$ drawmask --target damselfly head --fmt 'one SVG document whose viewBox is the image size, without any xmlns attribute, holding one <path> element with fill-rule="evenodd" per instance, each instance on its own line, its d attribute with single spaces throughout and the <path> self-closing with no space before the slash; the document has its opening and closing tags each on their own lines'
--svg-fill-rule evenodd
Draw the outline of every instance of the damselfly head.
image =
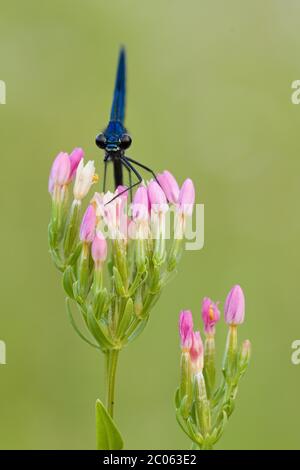
<svg viewBox="0 0 300 470">
<path fill-rule="evenodd" d="M 119 137 L 113 136 L 109 136 L 107 137 L 104 133 L 100 133 L 95 139 L 96 145 L 100 148 L 110 152 L 125 150 L 129 148 L 132 142 L 132 140 L 129 134 L 125 133 L 124 133 Z"/>
</svg>

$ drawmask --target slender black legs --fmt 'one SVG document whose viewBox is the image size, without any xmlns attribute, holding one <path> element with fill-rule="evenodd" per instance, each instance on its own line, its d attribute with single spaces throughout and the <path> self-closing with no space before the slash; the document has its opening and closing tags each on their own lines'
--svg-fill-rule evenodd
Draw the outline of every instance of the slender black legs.
<svg viewBox="0 0 300 470">
<path fill-rule="evenodd" d="M 103 191 L 105 194 L 106 190 L 106 183 L 107 171 L 107 167 L 108 163 L 107 160 L 104 160 L 104 172 L 103 187 Z"/>
<path fill-rule="evenodd" d="M 129 187 L 122 191 L 117 195 L 112 198 L 107 204 L 108 204 L 121 195 L 130 190 L 131 199 L 132 201 L 132 189 L 136 186 L 141 183 L 143 179 L 139 172 L 134 166 L 134 164 L 149 172 L 154 178 L 157 182 L 157 177 L 153 170 L 146 166 L 126 156 L 119 156 L 118 160 L 114 161 L 115 183 L 116 187 L 120 185 L 118 178 L 120 175 L 122 179 L 122 167 L 126 168 L 128 172 L 129 176 Z M 105 187 L 107 167 L 107 160 L 105 163 L 103 190 L 105 191 Z M 139 181 L 132 183 L 132 172 Z"/>
<path fill-rule="evenodd" d="M 119 157 L 120 163 L 130 172 L 135 173 L 133 174 L 137 177 L 138 181 L 132 184 L 130 184 L 130 186 L 115 196 L 108 202 L 105 204 L 108 204 L 128 191 L 130 191 L 136 186 L 142 182 L 142 178 L 138 171 L 135 169 L 127 159 L 126 157 Z"/>
<path fill-rule="evenodd" d="M 147 172 L 151 173 L 155 180 L 157 180 L 157 179 L 156 175 L 154 171 L 148 167 L 142 164 L 137 161 L 133 160 L 133 159 L 126 156 L 124 158 L 129 162 L 130 162 L 140 167 L 146 171 L 149 171 Z"/>
</svg>

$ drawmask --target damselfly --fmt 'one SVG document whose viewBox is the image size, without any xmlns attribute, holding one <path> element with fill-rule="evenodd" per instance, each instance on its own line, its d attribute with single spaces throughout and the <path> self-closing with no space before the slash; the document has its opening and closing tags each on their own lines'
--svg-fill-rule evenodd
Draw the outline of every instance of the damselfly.
<svg viewBox="0 0 300 470">
<path fill-rule="evenodd" d="M 152 169 L 129 157 L 125 154 L 126 150 L 131 146 L 132 140 L 124 125 L 125 115 L 126 87 L 126 58 L 125 51 L 122 47 L 120 51 L 116 79 L 112 105 L 109 123 L 105 130 L 96 137 L 96 145 L 105 151 L 104 160 L 104 171 L 103 190 L 105 193 L 106 187 L 107 166 L 111 162 L 113 163 L 115 188 L 123 185 L 123 168 L 127 171 L 129 178 L 129 186 L 117 195 L 119 196 L 123 192 L 130 191 L 136 186 L 142 182 L 142 177 L 136 167 L 137 166 L 150 173 L 156 179 L 155 174 Z M 132 175 L 139 181 L 132 182 Z"/>
</svg>

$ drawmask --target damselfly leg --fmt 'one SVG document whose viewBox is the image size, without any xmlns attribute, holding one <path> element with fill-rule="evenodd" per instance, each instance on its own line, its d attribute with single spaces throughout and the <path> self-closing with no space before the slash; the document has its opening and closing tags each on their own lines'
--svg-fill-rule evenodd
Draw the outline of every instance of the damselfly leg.
<svg viewBox="0 0 300 470">
<path fill-rule="evenodd" d="M 119 197 L 123 194 L 131 190 L 138 185 L 143 181 L 142 177 L 133 165 L 128 161 L 126 157 L 120 157 L 120 162 L 122 162 L 122 165 L 129 171 L 133 173 L 138 179 L 138 181 L 132 184 L 127 188 L 122 191 L 116 195 L 109 201 L 104 205 L 106 205 L 110 203 L 114 200 Z"/>
<path fill-rule="evenodd" d="M 157 178 L 156 175 L 154 171 L 148 167 L 131 158 L 130 158 L 127 156 L 123 157 L 129 162 L 133 163 L 133 164 L 137 165 L 146 171 L 148 171 L 154 178 L 157 182 Z"/>
</svg>

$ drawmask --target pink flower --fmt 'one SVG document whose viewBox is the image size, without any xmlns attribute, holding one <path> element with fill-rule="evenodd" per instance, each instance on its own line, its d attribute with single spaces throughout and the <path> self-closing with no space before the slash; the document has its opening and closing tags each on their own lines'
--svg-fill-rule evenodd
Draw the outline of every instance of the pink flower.
<svg viewBox="0 0 300 470">
<path fill-rule="evenodd" d="M 179 205 L 179 208 L 183 214 L 190 216 L 192 215 L 194 202 L 195 202 L 195 192 L 194 185 L 191 179 L 186 179 L 183 184 L 180 190 L 178 201 Z"/>
<path fill-rule="evenodd" d="M 48 187 L 50 194 L 52 194 L 55 186 L 63 186 L 68 183 L 69 179 L 70 172 L 71 166 L 70 160 L 68 154 L 63 152 L 60 152 L 55 159 L 52 165 L 50 172 Z"/>
<path fill-rule="evenodd" d="M 135 193 L 132 205 L 132 216 L 133 220 L 137 221 L 142 220 L 147 220 L 148 218 L 148 207 L 149 203 L 148 198 L 148 194 L 147 190 L 144 186 L 140 186 Z"/>
<path fill-rule="evenodd" d="M 84 157 L 84 151 L 80 148 L 74 148 L 69 157 L 70 159 L 70 165 L 71 163 L 69 178 L 70 182 L 73 179 L 76 173 L 77 168 L 80 162 Z"/>
<path fill-rule="evenodd" d="M 155 211 L 156 212 L 165 212 L 168 210 L 168 206 L 166 197 L 164 192 L 157 182 L 153 180 L 149 182 L 148 187 L 148 195 L 149 201 L 151 205 L 151 210 Z"/>
<path fill-rule="evenodd" d="M 215 324 L 219 321 L 220 317 L 220 312 L 217 305 L 219 303 L 214 303 L 210 298 L 206 297 L 203 299 L 202 306 L 202 316 L 204 324 L 204 329 L 206 334 L 209 335 L 214 335 L 215 333 Z"/>
<path fill-rule="evenodd" d="M 92 243 L 91 254 L 92 252 L 92 257 L 96 265 L 98 264 L 98 265 L 105 261 L 107 257 L 107 244 L 106 240 L 101 231 L 97 231 Z"/>
<path fill-rule="evenodd" d="M 164 171 L 163 173 L 157 175 L 157 179 L 160 185 L 164 192 L 166 197 L 170 203 L 176 204 L 178 202 L 179 194 L 180 190 L 177 182 L 173 175 L 168 171 Z"/>
<path fill-rule="evenodd" d="M 234 325 L 243 323 L 244 319 L 245 309 L 245 301 L 244 294 L 242 289 L 239 285 L 235 285 L 230 291 L 226 299 L 224 308 L 225 318 L 226 323 L 230 325 Z"/>
<path fill-rule="evenodd" d="M 199 331 L 197 331 L 192 333 L 192 344 L 190 350 L 190 356 L 192 364 L 192 366 L 194 374 L 201 372 L 202 372 L 203 368 L 203 362 L 204 350 L 202 341 L 201 336 Z"/>
<path fill-rule="evenodd" d="M 188 351 L 191 347 L 192 343 L 193 327 L 193 319 L 191 311 L 187 310 L 183 310 L 180 314 L 179 321 L 179 330 L 181 341 L 181 346 L 183 350 L 187 350 Z"/>
<path fill-rule="evenodd" d="M 55 159 L 52 166 L 50 173 L 48 187 L 50 194 L 52 194 L 55 186 L 63 186 L 71 182 L 75 175 L 78 166 L 80 162 L 83 158 L 84 154 L 83 150 L 80 148 L 75 148 L 70 155 L 64 152 L 60 152 Z"/>
<path fill-rule="evenodd" d="M 94 205 L 89 205 L 87 208 L 85 213 L 83 217 L 80 229 L 80 239 L 82 242 L 91 243 L 93 240 L 95 235 L 96 221 L 96 212 L 93 206 Z"/>
</svg>

